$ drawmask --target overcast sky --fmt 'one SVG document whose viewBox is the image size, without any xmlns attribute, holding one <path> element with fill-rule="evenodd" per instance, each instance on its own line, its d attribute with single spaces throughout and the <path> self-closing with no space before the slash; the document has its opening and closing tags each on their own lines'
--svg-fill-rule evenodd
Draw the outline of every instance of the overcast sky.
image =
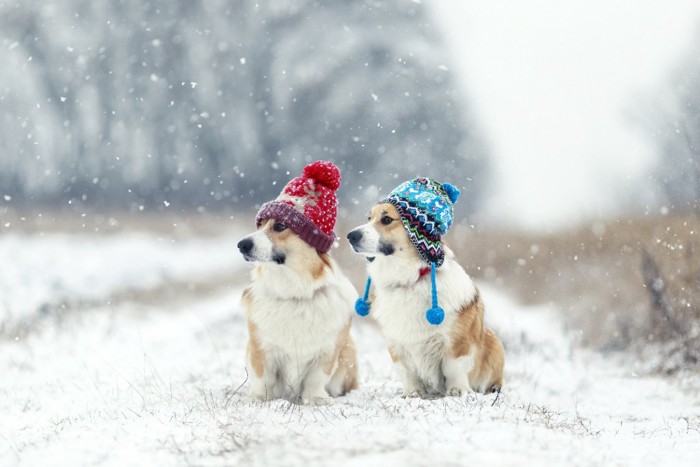
<svg viewBox="0 0 700 467">
<path fill-rule="evenodd" d="M 631 191 L 651 162 L 653 148 L 643 129 L 631 121 L 644 106 L 638 103 L 653 97 L 669 78 L 672 70 L 689 51 L 691 40 L 700 26 L 700 0 L 633 0 L 622 1 L 588 0 L 557 1 L 545 0 L 426 0 L 434 5 L 436 18 L 444 28 L 458 74 L 495 157 L 497 182 L 490 196 L 488 216 L 523 226 L 549 229 L 611 213 L 624 196 L 644 196 Z"/>
</svg>

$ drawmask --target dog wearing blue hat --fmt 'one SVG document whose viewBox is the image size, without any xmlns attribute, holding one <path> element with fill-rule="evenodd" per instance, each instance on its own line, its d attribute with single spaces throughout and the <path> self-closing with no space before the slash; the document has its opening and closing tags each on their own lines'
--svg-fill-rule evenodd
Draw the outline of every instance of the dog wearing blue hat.
<svg viewBox="0 0 700 467">
<path fill-rule="evenodd" d="M 441 240 L 453 223 L 454 209 L 460 191 L 452 185 L 421 177 L 403 183 L 371 209 L 369 222 L 352 230 L 347 237 L 354 251 L 367 257 L 369 275 L 363 297 L 358 299 L 355 308 L 360 316 L 372 316 L 378 323 L 387 342 L 390 355 L 403 381 L 403 397 L 460 396 L 470 389 L 480 393 L 500 392 L 503 383 L 504 349 L 498 337 L 484 325 L 484 308 L 478 289 Z"/>
</svg>

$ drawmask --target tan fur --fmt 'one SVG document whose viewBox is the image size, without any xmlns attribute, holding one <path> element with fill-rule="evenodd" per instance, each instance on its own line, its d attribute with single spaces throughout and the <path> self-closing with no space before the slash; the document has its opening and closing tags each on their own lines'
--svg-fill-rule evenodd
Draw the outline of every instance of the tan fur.
<svg viewBox="0 0 700 467">
<path fill-rule="evenodd" d="M 489 328 L 485 329 L 484 338 L 477 358 L 475 359 L 474 366 L 469 376 L 472 383 L 472 387 L 475 391 L 480 390 L 486 393 L 498 391 L 503 387 L 503 372 L 505 355 L 505 351 L 502 342 Z"/>
<path fill-rule="evenodd" d="M 251 320 L 248 320 L 249 341 L 247 350 L 248 352 L 249 360 L 257 376 L 261 378 L 264 373 L 264 368 L 265 354 L 260 345 L 257 328 Z M 245 292 L 244 297 L 245 299 Z"/>
<path fill-rule="evenodd" d="M 400 219 L 400 216 L 395 206 L 389 203 L 374 205 L 370 212 L 370 221 L 380 233 L 382 238 L 390 239 L 398 250 L 419 258 L 419 255 L 407 234 Z M 381 224 L 381 219 L 385 214 L 395 220 L 387 225 Z"/>
<path fill-rule="evenodd" d="M 346 343 L 346 334 L 349 334 L 349 326 L 346 326 L 339 334 L 336 345 L 333 355 L 329 357 L 324 367 L 324 372 L 327 374 L 331 374 L 337 367 L 338 359 L 341 351 L 343 347 Z"/>
<path fill-rule="evenodd" d="M 475 343 L 483 341 L 484 327 L 483 321 L 484 309 L 478 292 L 471 304 L 463 306 L 450 332 L 452 339 L 452 344 L 451 348 L 452 354 L 455 358 L 470 354 Z"/>
<path fill-rule="evenodd" d="M 389 347 L 388 349 L 391 359 L 393 363 L 397 363 L 400 359 L 400 357 L 392 347 Z"/>
<path fill-rule="evenodd" d="M 472 303 L 464 307 L 459 311 L 459 315 L 450 332 L 452 340 L 452 356 L 456 358 L 474 353 L 474 367 L 468 376 L 473 390 L 478 391 L 491 392 L 495 386 L 502 387 L 503 383 L 503 372 L 505 352 L 502 344 L 498 337 L 489 329 L 484 327 L 484 307 L 478 291 Z"/>
<path fill-rule="evenodd" d="M 271 218 L 261 224 L 260 230 L 264 231 L 273 243 L 279 246 L 286 251 L 298 252 L 300 258 L 291 265 L 298 273 L 311 279 L 316 280 L 320 279 L 327 270 L 330 269 L 330 261 L 328 253 L 319 253 L 310 246 L 290 229 L 286 229 L 281 232 L 274 231 L 273 227 L 276 221 Z"/>
<path fill-rule="evenodd" d="M 260 228 L 270 239 L 274 244 L 279 246 L 286 251 L 292 251 L 299 252 L 299 259 L 289 266 L 294 268 L 296 272 L 313 280 L 319 280 L 328 271 L 332 271 L 333 269 L 329 254 L 318 252 L 311 247 L 290 229 L 286 229 L 281 232 L 274 231 L 273 227 L 276 221 L 271 218 L 261 224 Z"/>
<path fill-rule="evenodd" d="M 347 325 L 340 334 L 338 340 L 334 356 L 329 361 L 326 366 L 326 373 L 329 374 L 335 369 L 335 374 L 344 374 L 343 381 L 341 387 L 342 395 L 359 387 L 355 344 L 350 334 L 351 322 L 350 320 Z"/>
<path fill-rule="evenodd" d="M 252 305 L 252 298 L 253 300 L 252 293 L 250 287 L 247 287 L 243 292 L 241 302 L 246 309 L 250 309 Z"/>
<path fill-rule="evenodd" d="M 330 256 L 326 253 L 319 253 L 319 258 L 321 261 L 315 265 L 315 269 L 311 271 L 312 277 L 316 280 L 320 279 L 323 275 L 327 269 L 332 270 L 332 264 L 330 261 Z"/>
</svg>

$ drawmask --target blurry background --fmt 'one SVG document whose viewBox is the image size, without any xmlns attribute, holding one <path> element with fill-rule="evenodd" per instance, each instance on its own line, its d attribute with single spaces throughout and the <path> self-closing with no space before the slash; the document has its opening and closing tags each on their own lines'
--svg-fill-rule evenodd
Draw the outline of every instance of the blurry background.
<svg viewBox="0 0 700 467">
<path fill-rule="evenodd" d="M 406 0 L 323 2 L 305 0 L 259 3 L 247 1 L 119 1 L 104 3 L 69 1 L 0 1 L 0 145 L 0 181 L 5 207 L 47 206 L 72 210 L 246 209 L 274 196 L 284 182 L 307 162 L 323 157 L 338 162 L 344 174 L 343 206 L 371 203 L 401 180 L 423 173 L 450 180 L 466 191 L 459 205 L 463 216 L 479 212 L 484 220 L 535 227 L 556 227 L 626 210 L 692 208 L 699 191 L 697 161 L 698 59 L 700 4 L 691 0 L 677 1 L 672 9 L 660 1 L 608 3 L 573 1 L 552 5 L 544 1 L 497 2 L 410 1 Z"/>
<path fill-rule="evenodd" d="M 0 174 L 3 191 L 19 205 L 51 205 L 62 208 L 134 210 L 148 208 L 246 209 L 275 196 L 291 174 L 297 174 L 305 164 L 320 157 L 338 162 L 345 178 L 342 201 L 374 201 L 381 191 L 366 192 L 367 185 L 380 183 L 389 189 L 405 178 L 428 172 L 457 179 L 469 195 L 464 198 L 465 213 L 472 211 L 479 202 L 487 166 L 487 146 L 477 131 L 475 118 L 450 69 L 441 29 L 423 4 L 403 1 L 372 2 L 344 1 L 328 5 L 315 1 L 266 2 L 234 1 L 125 1 L 104 3 L 83 1 L 51 2 L 3 2 L 0 12 L 3 50 L 0 79 L 4 146 Z"/>
<path fill-rule="evenodd" d="M 328 159 L 339 165 L 343 174 L 340 234 L 359 221 L 370 205 L 404 179 L 426 174 L 462 188 L 457 214 L 461 222 L 449 239 L 471 274 L 504 288 L 526 302 L 555 304 L 584 342 L 603 348 L 625 348 L 650 341 L 673 342 L 674 367 L 697 362 L 699 352 L 689 350 L 698 335 L 700 274 L 697 239 L 700 191 L 700 3 L 691 0 L 602 2 L 391 0 L 254 2 L 245 0 L 175 1 L 0 1 L 0 233 L 23 236 L 68 231 L 88 232 L 143 229 L 168 235 L 192 236 L 252 227 L 252 213 L 313 159 Z M 337 254 L 361 281 L 361 265 L 342 244 Z M 12 315 L 12 302 L 4 300 L 5 313 Z M 50 311 L 55 304 L 49 300 L 38 307 Z M 224 254 L 235 255 L 233 239 Z"/>
</svg>

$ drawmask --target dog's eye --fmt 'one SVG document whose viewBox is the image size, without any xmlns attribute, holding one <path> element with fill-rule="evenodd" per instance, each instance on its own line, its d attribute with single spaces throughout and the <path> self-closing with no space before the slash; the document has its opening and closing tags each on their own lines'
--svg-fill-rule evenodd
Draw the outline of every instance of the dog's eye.
<svg viewBox="0 0 700 467">
<path fill-rule="evenodd" d="M 273 226 L 273 230 L 276 232 L 281 232 L 287 229 L 287 227 L 283 224 L 279 222 L 275 222 Z"/>
<path fill-rule="evenodd" d="M 390 217 L 385 215 L 381 218 L 381 222 L 383 225 L 387 225 L 391 224 L 392 221 L 395 220 Z"/>
</svg>

